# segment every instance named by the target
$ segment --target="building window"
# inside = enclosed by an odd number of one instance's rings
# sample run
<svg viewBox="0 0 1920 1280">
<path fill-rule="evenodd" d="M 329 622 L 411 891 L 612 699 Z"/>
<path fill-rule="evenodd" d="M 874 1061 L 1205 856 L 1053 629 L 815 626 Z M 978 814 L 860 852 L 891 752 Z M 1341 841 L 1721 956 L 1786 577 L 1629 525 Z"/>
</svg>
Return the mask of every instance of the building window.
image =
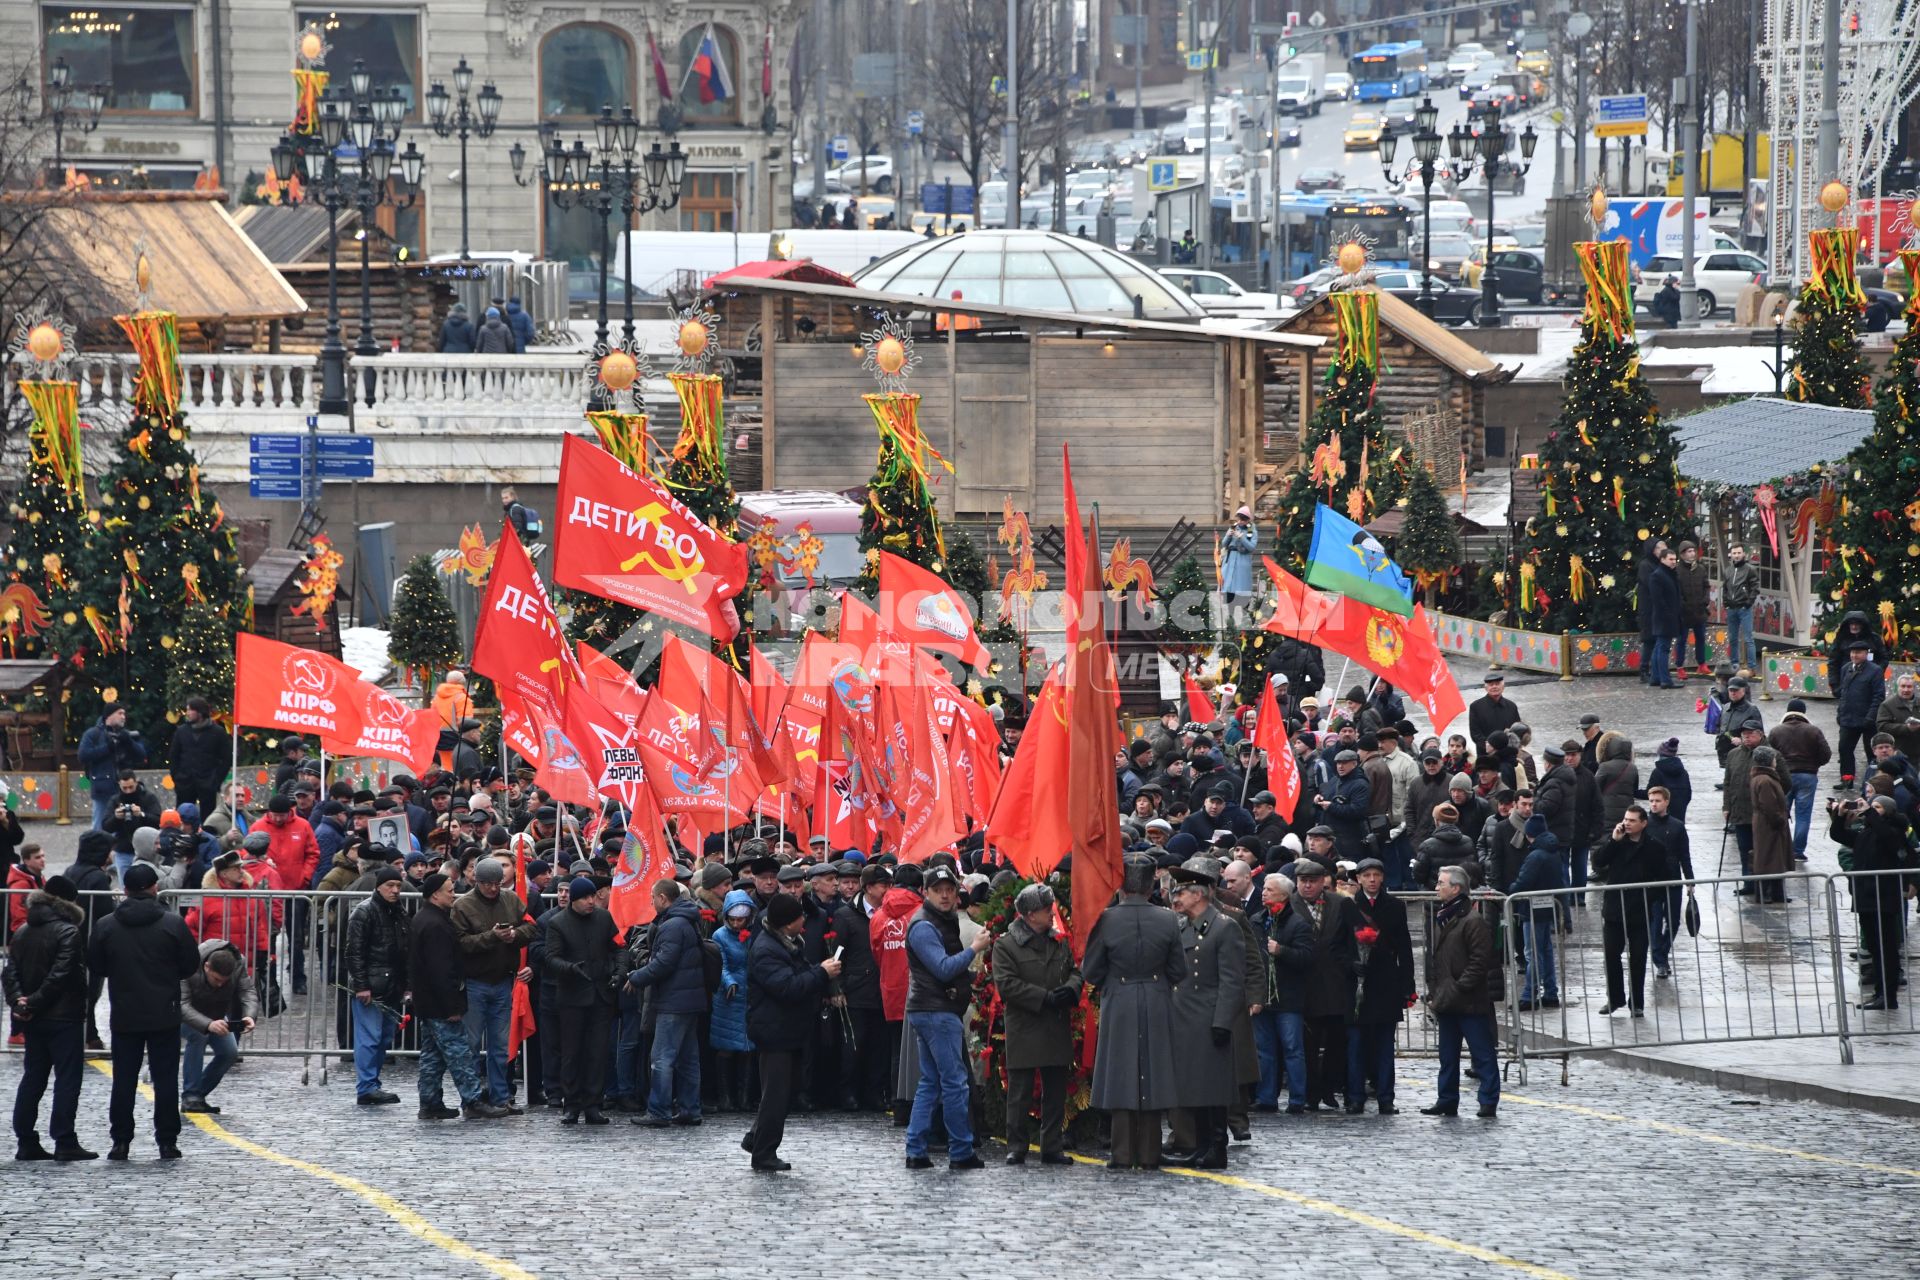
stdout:
<svg viewBox="0 0 1920 1280">
<path fill-rule="evenodd" d="M 738 124 L 741 118 L 740 95 L 743 85 L 739 40 L 727 29 L 716 24 L 704 24 L 687 32 L 679 42 L 677 64 L 681 71 L 675 98 L 689 126 Z"/>
<path fill-rule="evenodd" d="M 415 261 L 424 257 L 426 252 L 425 231 L 427 221 L 426 192 L 421 190 L 410 204 L 402 204 L 408 194 L 398 178 L 389 178 L 386 202 L 375 208 L 374 223 L 377 233 L 373 248 L 380 253 L 391 254 L 403 246 Z"/>
<path fill-rule="evenodd" d="M 417 11 L 396 11 L 302 8 L 296 12 L 296 30 L 304 30 L 309 23 L 318 28 L 329 46 L 323 69 L 329 73 L 329 90 L 350 91 L 350 77 L 356 60 L 364 62 L 374 93 L 389 96 L 395 86 L 400 88 L 408 105 L 408 119 L 419 119 L 420 85 L 420 19 Z"/>
<path fill-rule="evenodd" d="M 690 172 L 686 174 L 678 209 L 680 231 L 726 232 L 735 230 L 735 175 L 731 173 Z"/>
<path fill-rule="evenodd" d="M 64 58 L 71 71 L 71 82 L 78 94 L 96 83 L 107 87 L 106 112 L 124 114 L 193 114 L 198 110 L 194 15 L 193 8 L 119 5 L 111 9 L 79 8 L 64 4 L 42 6 L 44 40 L 43 75 L 56 59 Z"/>
<path fill-rule="evenodd" d="M 597 118 L 603 105 L 612 106 L 617 114 L 625 105 L 636 104 L 634 46 L 629 38 L 616 30 L 595 24 L 579 23 L 558 28 L 544 39 L 540 49 L 539 68 L 542 117 Z"/>
</svg>

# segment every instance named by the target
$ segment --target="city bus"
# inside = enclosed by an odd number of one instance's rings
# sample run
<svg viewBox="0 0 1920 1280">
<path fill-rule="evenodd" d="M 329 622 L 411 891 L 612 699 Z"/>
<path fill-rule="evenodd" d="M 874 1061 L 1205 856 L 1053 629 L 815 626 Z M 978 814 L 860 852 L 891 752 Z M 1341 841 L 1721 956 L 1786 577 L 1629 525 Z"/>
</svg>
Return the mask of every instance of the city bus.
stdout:
<svg viewBox="0 0 1920 1280">
<path fill-rule="evenodd" d="M 1326 263 L 1348 237 L 1357 235 L 1369 243 L 1372 266 L 1406 268 L 1410 261 L 1410 238 L 1415 217 L 1400 200 L 1389 196 L 1356 198 L 1336 192 L 1308 194 L 1287 192 L 1279 200 L 1279 218 L 1285 232 L 1286 246 L 1277 266 L 1279 279 L 1295 279 Z"/>
<path fill-rule="evenodd" d="M 1350 58 L 1349 68 L 1355 84 L 1355 99 L 1362 102 L 1381 101 L 1423 93 L 1427 86 L 1427 55 L 1424 45 L 1419 40 L 1376 44 Z"/>
</svg>

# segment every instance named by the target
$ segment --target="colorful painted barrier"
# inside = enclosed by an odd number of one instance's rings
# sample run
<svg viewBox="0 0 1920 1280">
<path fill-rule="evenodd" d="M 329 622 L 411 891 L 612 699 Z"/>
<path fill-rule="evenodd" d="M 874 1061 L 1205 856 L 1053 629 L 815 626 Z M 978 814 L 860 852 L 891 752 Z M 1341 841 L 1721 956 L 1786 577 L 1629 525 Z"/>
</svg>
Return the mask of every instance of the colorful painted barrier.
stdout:
<svg viewBox="0 0 1920 1280">
<path fill-rule="evenodd" d="M 1829 669 L 1827 660 L 1809 651 L 1793 650 L 1769 650 L 1762 654 L 1762 669 L 1764 688 L 1767 694 L 1788 697 L 1830 699 L 1832 695 L 1828 680 Z M 1920 664 L 1895 662 L 1888 665 L 1886 678 L 1889 690 L 1901 674 L 1920 675 Z"/>
<path fill-rule="evenodd" d="M 69 813 L 62 803 L 64 796 L 64 769 L 33 772 L 16 772 L 0 773 L 0 787 L 4 788 L 4 804 L 23 822 L 38 820 L 65 820 Z"/>
<path fill-rule="evenodd" d="M 1638 674 L 1641 666 L 1641 639 L 1635 633 L 1572 633 L 1567 638 L 1569 657 L 1568 675 L 1605 674 Z M 1707 628 L 1707 657 L 1709 666 L 1717 665 L 1726 654 L 1726 635 L 1724 626 L 1713 625 Z M 1695 656 L 1692 644 L 1686 649 L 1689 659 Z M 1690 660 L 1685 668 L 1690 671 L 1697 665 Z"/>
<path fill-rule="evenodd" d="M 1567 638 L 1564 634 L 1536 632 L 1438 612 L 1428 614 L 1433 619 L 1436 642 L 1444 654 L 1477 660 L 1502 667 L 1536 671 L 1558 676 L 1566 674 Z"/>
</svg>

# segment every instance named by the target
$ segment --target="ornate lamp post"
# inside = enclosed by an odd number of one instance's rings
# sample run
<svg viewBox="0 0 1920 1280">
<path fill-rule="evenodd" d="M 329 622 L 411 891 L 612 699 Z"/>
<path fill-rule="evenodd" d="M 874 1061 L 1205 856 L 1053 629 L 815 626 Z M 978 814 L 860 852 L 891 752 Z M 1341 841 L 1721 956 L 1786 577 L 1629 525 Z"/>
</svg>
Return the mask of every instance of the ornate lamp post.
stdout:
<svg viewBox="0 0 1920 1280">
<path fill-rule="evenodd" d="M 54 132 L 54 148 L 53 163 L 56 169 L 64 169 L 64 135 L 70 127 L 83 134 L 93 132 L 97 127 L 107 96 L 107 87 L 99 82 L 86 88 L 79 107 L 75 106 L 71 69 L 62 55 L 47 68 L 47 81 L 43 97 L 46 117 L 51 121 Z"/>
<path fill-rule="evenodd" d="M 1530 169 L 1538 137 L 1531 123 L 1518 137 L 1521 159 L 1517 163 L 1509 158 L 1516 136 L 1496 118 L 1487 120 L 1478 134 L 1457 123 L 1448 135 L 1449 154 L 1457 177 L 1464 181 L 1477 167 L 1487 179 L 1487 260 L 1482 272 L 1482 299 L 1478 323 L 1480 327 L 1499 327 L 1498 295 L 1491 263 L 1493 257 L 1495 181 L 1503 172 L 1524 176 Z"/>
<path fill-rule="evenodd" d="M 454 94 L 450 97 L 444 83 L 435 80 L 425 98 L 434 133 L 442 138 L 458 135 L 460 149 L 461 238 L 460 252 L 463 262 L 469 257 L 469 219 L 468 140 L 470 136 L 486 140 L 496 129 L 503 99 L 491 80 L 483 84 L 476 99 L 470 97 L 474 73 L 463 56 L 452 73 Z M 525 155 L 517 142 L 514 148 Z"/>
<path fill-rule="evenodd" d="M 1417 265 L 1421 273 L 1421 289 L 1417 307 L 1430 319 L 1434 315 L 1434 306 L 1431 289 L 1430 210 L 1431 189 L 1437 176 L 1437 160 L 1443 139 L 1436 130 L 1439 111 L 1428 96 L 1414 113 L 1415 130 L 1412 136 L 1415 158 L 1401 178 L 1395 178 L 1394 163 L 1398 140 L 1397 136 L 1383 131 L 1378 146 L 1384 175 L 1390 183 L 1418 178 L 1422 191 L 1422 261 Z"/>
</svg>

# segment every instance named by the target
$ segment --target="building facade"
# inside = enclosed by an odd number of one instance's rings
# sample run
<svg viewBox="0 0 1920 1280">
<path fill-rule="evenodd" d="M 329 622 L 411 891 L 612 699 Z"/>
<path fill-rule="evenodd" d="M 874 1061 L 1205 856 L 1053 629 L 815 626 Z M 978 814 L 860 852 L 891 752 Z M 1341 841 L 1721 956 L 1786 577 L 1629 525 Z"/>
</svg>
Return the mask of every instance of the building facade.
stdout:
<svg viewBox="0 0 1920 1280">
<path fill-rule="evenodd" d="M 92 132 L 67 124 L 59 161 L 97 181 L 184 187 L 215 166 L 236 200 L 272 171 L 271 148 L 294 116 L 296 54 L 303 31 L 318 31 L 327 44 L 320 66 L 343 91 L 356 59 L 365 63 L 377 94 L 399 93 L 409 107 L 400 145 L 412 140 L 428 155 L 424 191 L 411 208 L 381 213 L 382 226 L 417 254 L 454 253 L 460 248 L 460 144 L 434 135 L 423 102 L 435 80 L 448 84 L 463 57 L 474 71 L 473 92 L 492 81 L 503 99 L 496 133 L 468 141 L 469 243 L 474 252 L 524 250 L 585 265 L 598 250 L 594 215 L 556 209 L 537 178 L 546 134 L 591 142 L 600 105 L 631 106 L 647 127 L 641 148 L 662 140 L 663 80 L 680 119 L 676 137 L 689 156 L 679 207 L 635 217 L 637 229 L 763 232 L 790 222 L 788 64 L 800 6 L 790 0 L 685 3 L 674 0 L 393 0 L 331 5 L 302 0 L 127 0 L 107 9 L 51 0 L 9 0 L 0 6 L 0 71 L 45 85 L 50 68 L 63 58 L 80 102 L 93 84 L 105 84 L 106 104 Z M 524 171 L 517 183 L 508 158 L 516 141 L 526 152 Z"/>
</svg>

